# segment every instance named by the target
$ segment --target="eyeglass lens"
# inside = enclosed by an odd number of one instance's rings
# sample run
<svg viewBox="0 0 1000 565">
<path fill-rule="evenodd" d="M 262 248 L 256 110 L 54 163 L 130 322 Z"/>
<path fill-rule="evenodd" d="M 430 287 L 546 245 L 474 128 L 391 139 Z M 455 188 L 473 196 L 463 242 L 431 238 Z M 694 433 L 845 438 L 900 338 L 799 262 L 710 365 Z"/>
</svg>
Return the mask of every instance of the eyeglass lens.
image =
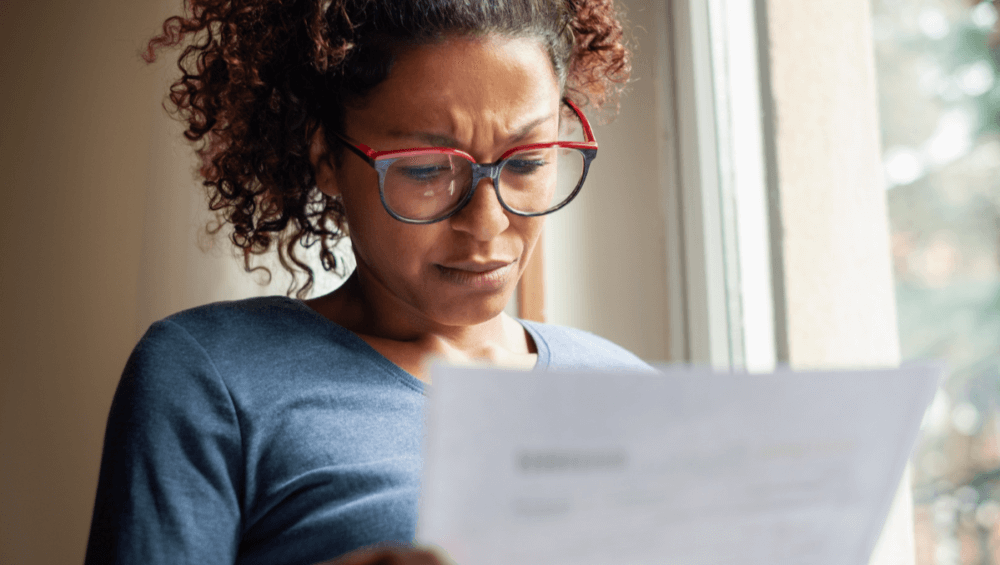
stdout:
<svg viewBox="0 0 1000 565">
<path fill-rule="evenodd" d="M 455 209 L 471 189 L 472 175 L 471 163 L 460 156 L 438 153 L 413 156 L 399 159 L 391 164 L 385 173 L 384 190 L 386 202 L 393 212 L 404 218 L 421 221 L 442 217 Z M 581 180 L 584 172 L 585 156 L 580 150 L 561 147 L 547 147 L 520 151 L 508 157 L 500 171 L 499 198 L 510 208 L 521 213 L 542 213 L 558 207 L 571 197 Z"/>
</svg>

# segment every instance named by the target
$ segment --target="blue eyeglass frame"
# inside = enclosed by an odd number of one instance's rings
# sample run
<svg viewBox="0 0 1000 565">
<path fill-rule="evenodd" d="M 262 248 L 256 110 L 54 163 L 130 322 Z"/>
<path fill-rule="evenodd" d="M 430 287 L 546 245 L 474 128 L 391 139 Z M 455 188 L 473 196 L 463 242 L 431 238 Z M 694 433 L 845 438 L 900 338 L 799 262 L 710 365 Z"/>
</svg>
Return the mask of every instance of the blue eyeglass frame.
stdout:
<svg viewBox="0 0 1000 565">
<path fill-rule="evenodd" d="M 335 136 L 351 151 L 375 169 L 378 173 L 380 198 L 384 208 L 395 220 L 411 224 L 432 224 L 448 219 L 462 210 L 471 200 L 481 181 L 486 178 L 490 178 L 498 201 L 505 210 L 516 215 L 526 217 L 535 217 L 550 214 L 564 207 L 576 197 L 585 182 L 591 162 L 596 157 L 598 146 L 589 123 L 581 109 L 566 97 L 561 101 L 572 109 L 582 124 L 585 137 L 584 142 L 561 141 L 523 145 L 512 148 L 502 154 L 498 160 L 492 163 L 480 164 L 468 153 L 454 148 L 438 147 L 403 149 L 384 151 L 377 151 L 366 145 L 355 141 L 342 134 L 334 132 Z M 396 161 L 402 158 L 427 154 L 445 154 L 457 156 L 468 160 L 472 166 L 472 187 L 459 203 L 450 211 L 439 217 L 427 220 L 417 220 L 401 216 L 391 209 L 386 200 L 384 186 L 387 170 Z M 522 212 L 509 207 L 504 201 L 499 192 L 499 179 L 502 168 L 511 155 L 521 151 L 547 148 L 561 147 L 579 150 L 584 156 L 583 172 L 580 181 L 568 197 L 561 203 L 552 209 L 541 212 Z"/>
</svg>

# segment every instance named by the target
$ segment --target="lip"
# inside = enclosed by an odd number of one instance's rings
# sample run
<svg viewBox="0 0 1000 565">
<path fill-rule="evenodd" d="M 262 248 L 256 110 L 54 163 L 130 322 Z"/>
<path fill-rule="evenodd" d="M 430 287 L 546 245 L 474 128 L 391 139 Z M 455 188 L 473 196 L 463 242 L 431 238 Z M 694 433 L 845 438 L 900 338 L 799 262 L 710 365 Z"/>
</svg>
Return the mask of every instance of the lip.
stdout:
<svg viewBox="0 0 1000 565">
<path fill-rule="evenodd" d="M 476 273 L 483 273 L 499 269 L 516 262 L 516 260 L 471 261 L 457 262 L 438 265 L 445 268 Z"/>
<path fill-rule="evenodd" d="M 509 261 L 500 260 L 490 261 L 472 261 L 450 262 L 446 264 L 439 264 L 435 265 L 445 280 L 461 286 L 469 287 L 475 290 L 498 290 L 506 285 L 509 278 L 515 274 L 517 260 Z"/>
</svg>

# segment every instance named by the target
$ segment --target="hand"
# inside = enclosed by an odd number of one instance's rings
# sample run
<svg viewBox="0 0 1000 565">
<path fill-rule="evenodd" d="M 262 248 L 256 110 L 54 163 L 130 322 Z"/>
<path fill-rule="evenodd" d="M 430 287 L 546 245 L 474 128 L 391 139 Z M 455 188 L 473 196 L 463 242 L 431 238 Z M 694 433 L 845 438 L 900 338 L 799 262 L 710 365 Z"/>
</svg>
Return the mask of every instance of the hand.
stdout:
<svg viewBox="0 0 1000 565">
<path fill-rule="evenodd" d="M 317 565 L 452 565 L 450 561 L 443 557 L 440 553 L 428 548 L 420 548 L 404 545 L 379 545 L 366 547 L 353 551 L 334 560 L 316 564 Z"/>
</svg>

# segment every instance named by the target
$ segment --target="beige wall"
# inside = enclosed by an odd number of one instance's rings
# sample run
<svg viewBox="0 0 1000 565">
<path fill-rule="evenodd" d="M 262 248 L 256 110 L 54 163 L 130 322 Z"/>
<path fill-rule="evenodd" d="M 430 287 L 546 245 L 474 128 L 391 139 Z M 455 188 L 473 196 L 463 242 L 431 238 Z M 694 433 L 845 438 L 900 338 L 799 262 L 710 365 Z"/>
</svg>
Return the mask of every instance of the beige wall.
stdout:
<svg viewBox="0 0 1000 565">
<path fill-rule="evenodd" d="M 140 64 L 137 54 L 140 39 L 152 29 L 157 18 L 148 3 L 117 0 L 83 3 L 42 0 L 6 0 L 0 10 L 0 184 L 4 192 L 3 250 L 0 301 L 0 342 L 3 376 L 0 385 L 0 481 L 0 563 L 34 564 L 80 562 L 93 500 L 101 438 L 112 391 L 136 335 L 134 325 L 150 120 L 149 105 L 154 72 Z"/>
<path fill-rule="evenodd" d="M 206 301 L 269 292 L 249 281 L 221 248 L 207 255 L 197 249 L 201 199 L 192 181 L 189 149 L 177 141 L 178 127 L 159 110 L 169 66 L 147 66 L 137 57 L 140 45 L 179 2 L 4 0 L 0 7 L 0 179 L 8 212 L 1 224 L 4 245 L 0 270 L 0 358 L 3 362 L 0 397 L 0 564 L 81 563 L 92 509 L 103 433 L 111 396 L 130 349 L 149 322 L 178 309 Z M 652 359 L 665 358 L 665 317 L 662 227 L 655 172 L 648 169 L 656 136 L 651 119 L 653 38 L 640 32 L 635 84 L 618 123 L 597 130 L 602 149 L 586 191 L 548 238 L 550 319 L 594 330 Z M 643 9 L 635 0 L 628 2 L 633 19 L 641 22 Z"/>
</svg>

